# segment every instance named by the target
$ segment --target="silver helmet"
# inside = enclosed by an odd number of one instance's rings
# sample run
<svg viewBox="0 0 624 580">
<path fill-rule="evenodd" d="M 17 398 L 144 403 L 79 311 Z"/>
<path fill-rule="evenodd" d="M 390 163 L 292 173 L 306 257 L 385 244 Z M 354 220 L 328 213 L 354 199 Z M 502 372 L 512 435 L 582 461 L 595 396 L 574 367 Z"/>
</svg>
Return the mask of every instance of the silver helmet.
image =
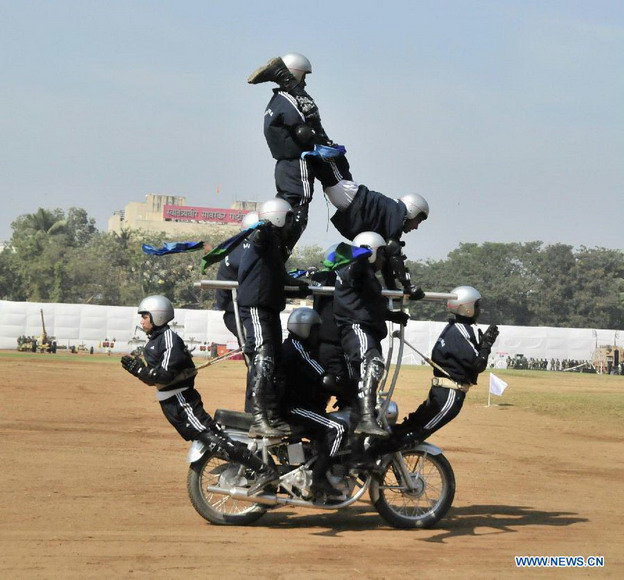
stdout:
<svg viewBox="0 0 624 580">
<path fill-rule="evenodd" d="M 407 219 L 413 219 L 420 214 L 424 214 L 423 220 L 428 218 L 429 212 L 429 206 L 424 197 L 416 193 L 408 194 L 400 198 L 400 199 L 405 205 L 407 209 Z"/>
<path fill-rule="evenodd" d="M 286 201 L 280 198 L 273 198 L 263 203 L 258 212 L 259 220 L 268 221 L 278 228 L 283 228 L 287 221 L 287 216 L 293 214 L 291 205 Z"/>
<path fill-rule="evenodd" d="M 353 245 L 356 246 L 366 247 L 372 250 L 372 254 L 368 259 L 371 264 L 375 262 L 378 248 L 385 246 L 386 242 L 382 236 L 375 232 L 369 231 L 367 232 L 363 232 L 357 235 L 353 240 Z"/>
<path fill-rule="evenodd" d="M 289 53 L 281 57 L 284 63 L 294 77 L 300 82 L 303 78 L 305 74 L 312 74 L 312 67 L 310 62 L 304 55 L 297 53 Z"/>
<path fill-rule="evenodd" d="M 143 299 L 139 305 L 138 310 L 139 314 L 149 313 L 153 324 L 158 327 L 166 324 L 174 318 L 174 309 L 172 304 L 166 296 L 158 295 L 152 295 Z"/>
<path fill-rule="evenodd" d="M 241 231 L 247 229 L 252 226 L 260 220 L 256 212 L 248 212 L 243 218 L 241 222 Z"/>
<path fill-rule="evenodd" d="M 469 318 L 474 318 L 476 311 L 476 304 L 482 297 L 480 293 L 474 288 L 470 286 L 458 286 L 451 291 L 451 294 L 455 294 L 457 298 L 448 300 L 447 305 L 448 309 L 455 314 Z"/>
<path fill-rule="evenodd" d="M 292 311 L 287 320 L 287 329 L 293 334 L 299 338 L 304 340 L 309 338 L 313 325 L 321 325 L 321 319 L 319 314 L 311 308 L 307 307 L 301 307 Z"/>
</svg>

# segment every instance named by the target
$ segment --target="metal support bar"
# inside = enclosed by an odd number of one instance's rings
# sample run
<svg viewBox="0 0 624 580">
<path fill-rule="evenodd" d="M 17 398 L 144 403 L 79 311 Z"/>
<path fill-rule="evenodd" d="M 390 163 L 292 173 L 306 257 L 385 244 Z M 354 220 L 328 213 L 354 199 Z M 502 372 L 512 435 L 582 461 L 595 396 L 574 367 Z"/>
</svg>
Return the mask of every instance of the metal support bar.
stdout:
<svg viewBox="0 0 624 580">
<path fill-rule="evenodd" d="M 238 282 L 234 281 L 212 280 L 205 279 L 194 283 L 194 288 L 205 289 L 228 289 L 233 290 L 238 288 Z M 456 294 L 437 292 L 425 292 L 425 296 L 422 300 L 431 301 L 442 301 L 452 299 L 458 299 Z M 333 294 L 334 290 L 334 286 L 309 286 L 309 289 L 312 294 L 324 295 Z M 382 295 L 389 298 L 395 298 L 399 299 L 406 295 L 401 290 L 383 290 Z M 301 289 L 296 286 L 286 286 L 285 290 L 294 292 Z"/>
</svg>

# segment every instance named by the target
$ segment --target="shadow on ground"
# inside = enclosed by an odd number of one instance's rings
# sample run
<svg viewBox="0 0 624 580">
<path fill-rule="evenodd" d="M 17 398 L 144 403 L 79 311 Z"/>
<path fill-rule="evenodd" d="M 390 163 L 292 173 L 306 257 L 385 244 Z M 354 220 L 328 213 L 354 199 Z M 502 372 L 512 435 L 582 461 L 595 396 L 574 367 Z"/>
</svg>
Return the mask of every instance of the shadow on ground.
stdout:
<svg viewBox="0 0 624 580">
<path fill-rule="evenodd" d="M 483 535 L 495 533 L 515 533 L 517 527 L 528 526 L 550 526 L 557 527 L 568 526 L 589 521 L 572 512 L 543 511 L 524 506 L 478 505 L 453 508 L 434 528 L 428 530 L 428 537 L 414 537 L 421 541 L 443 543 L 455 537 Z M 376 512 L 365 506 L 358 506 L 339 511 L 334 511 L 323 514 L 308 514 L 302 515 L 298 512 L 281 510 L 268 513 L 253 526 L 281 529 L 314 529 L 313 535 L 330 536 L 339 536 L 341 532 L 365 531 L 373 529 L 397 531 L 384 521 Z M 406 530 L 412 534 L 415 530 Z"/>
</svg>

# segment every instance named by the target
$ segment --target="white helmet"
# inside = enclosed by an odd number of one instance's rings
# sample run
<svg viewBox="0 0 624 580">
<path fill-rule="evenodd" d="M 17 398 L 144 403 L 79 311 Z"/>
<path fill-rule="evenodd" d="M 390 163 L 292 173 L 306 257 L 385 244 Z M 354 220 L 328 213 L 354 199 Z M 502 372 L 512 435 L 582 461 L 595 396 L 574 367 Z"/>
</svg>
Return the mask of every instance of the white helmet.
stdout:
<svg viewBox="0 0 624 580">
<path fill-rule="evenodd" d="M 316 311 L 308 307 L 301 307 L 292 311 L 287 320 L 287 329 L 296 336 L 301 339 L 308 339 L 310 335 L 313 325 L 321 325 L 321 317 Z"/>
<path fill-rule="evenodd" d="M 377 249 L 386 245 L 384 238 L 376 232 L 369 231 L 367 232 L 363 232 L 357 235 L 353 240 L 353 245 L 368 248 L 372 250 L 372 254 L 368 260 L 371 264 L 375 262 L 377 255 Z"/>
<path fill-rule="evenodd" d="M 401 197 L 400 199 L 405 205 L 407 209 L 407 219 L 413 219 L 420 214 L 424 214 L 423 220 L 427 219 L 429 212 L 429 206 L 424 197 L 416 193 L 410 194 Z"/>
<path fill-rule="evenodd" d="M 310 61 L 305 56 L 298 53 L 289 53 L 281 57 L 284 63 L 294 77 L 300 82 L 306 73 L 312 73 L 312 69 Z"/>
<path fill-rule="evenodd" d="M 256 212 L 248 212 L 243 218 L 241 224 L 241 231 L 247 229 L 252 226 L 260 220 Z"/>
<path fill-rule="evenodd" d="M 471 318 L 475 316 L 475 305 L 482 297 L 480 293 L 474 288 L 470 286 L 460 286 L 453 289 L 450 293 L 457 295 L 457 299 L 448 299 L 447 306 L 450 311 L 463 317 Z"/>
<path fill-rule="evenodd" d="M 264 202 L 259 209 L 258 214 L 259 220 L 268 221 L 277 227 L 282 228 L 286 223 L 288 214 L 292 214 L 292 208 L 288 202 L 280 198 L 274 198 Z"/>
<path fill-rule="evenodd" d="M 169 299 L 161 295 L 153 295 L 143 299 L 139 305 L 138 310 L 139 314 L 149 313 L 153 324 L 158 327 L 165 325 L 174 318 L 174 309 Z"/>
</svg>

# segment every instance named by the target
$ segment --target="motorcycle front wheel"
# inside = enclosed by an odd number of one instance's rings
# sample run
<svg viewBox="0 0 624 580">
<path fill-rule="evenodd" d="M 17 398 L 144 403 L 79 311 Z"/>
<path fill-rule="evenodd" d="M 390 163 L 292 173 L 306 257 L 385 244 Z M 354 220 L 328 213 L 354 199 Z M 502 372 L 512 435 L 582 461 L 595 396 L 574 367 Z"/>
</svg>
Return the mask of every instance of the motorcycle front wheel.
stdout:
<svg viewBox="0 0 624 580">
<path fill-rule="evenodd" d="M 432 455 L 420 450 L 400 451 L 413 487 L 411 491 L 406 484 L 397 458 L 393 456 L 387 463 L 381 476 L 372 480 L 370 492 L 371 501 L 380 515 L 393 527 L 404 529 L 415 528 L 430 528 L 447 514 L 454 498 L 455 488 L 455 479 L 451 465 L 443 455 Z"/>
<path fill-rule="evenodd" d="M 230 489 L 234 487 L 248 487 L 255 480 L 255 473 L 241 465 L 230 461 L 211 453 L 206 453 L 197 461 L 190 465 L 187 478 L 187 488 L 191 503 L 197 512 L 205 519 L 214 524 L 221 525 L 247 525 L 256 521 L 266 512 L 266 508 L 260 504 L 235 499 L 228 495 L 214 493 L 208 490 L 209 487 L 221 487 L 225 489 Z"/>
</svg>

